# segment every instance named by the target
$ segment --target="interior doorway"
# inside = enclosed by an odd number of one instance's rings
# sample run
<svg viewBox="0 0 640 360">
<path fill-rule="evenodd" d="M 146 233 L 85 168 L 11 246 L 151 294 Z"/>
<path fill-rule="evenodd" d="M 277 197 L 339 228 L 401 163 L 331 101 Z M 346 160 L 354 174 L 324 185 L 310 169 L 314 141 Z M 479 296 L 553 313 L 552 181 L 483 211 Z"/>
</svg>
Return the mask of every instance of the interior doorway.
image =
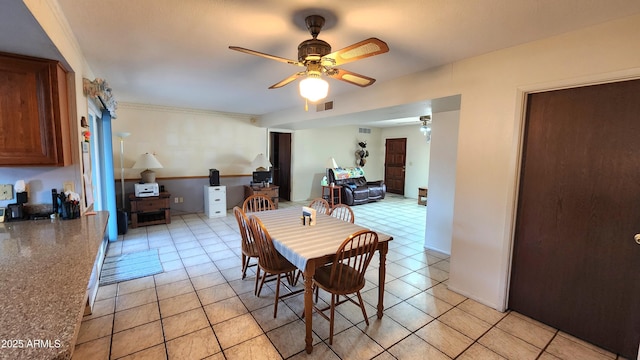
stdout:
<svg viewBox="0 0 640 360">
<path fill-rule="evenodd" d="M 635 80 L 532 94 L 528 95 L 509 297 L 509 308 L 630 359 L 636 358 L 640 340 L 640 245 L 635 243 L 634 235 L 640 232 L 640 165 L 640 147 L 636 145 L 640 134 L 640 80 Z"/>
<path fill-rule="evenodd" d="M 290 201 L 291 195 L 291 133 L 271 132 L 270 135 L 270 162 L 272 163 L 273 177 L 273 184 L 279 186 L 279 197 L 284 200 Z"/>
<path fill-rule="evenodd" d="M 405 181 L 406 151 L 406 138 L 394 138 L 385 140 L 385 173 L 384 180 L 387 190 L 387 192 L 402 195 L 404 195 Z"/>
</svg>

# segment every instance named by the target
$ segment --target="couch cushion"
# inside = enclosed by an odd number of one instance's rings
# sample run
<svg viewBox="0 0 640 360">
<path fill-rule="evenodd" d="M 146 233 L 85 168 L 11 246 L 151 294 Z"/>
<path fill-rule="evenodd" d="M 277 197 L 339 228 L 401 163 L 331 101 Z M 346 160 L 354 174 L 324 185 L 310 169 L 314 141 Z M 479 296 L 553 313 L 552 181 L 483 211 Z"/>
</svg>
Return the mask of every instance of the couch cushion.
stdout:
<svg viewBox="0 0 640 360">
<path fill-rule="evenodd" d="M 372 199 L 379 199 L 383 197 L 383 190 L 381 186 L 370 186 L 368 187 L 369 191 L 369 198 Z"/>
<path fill-rule="evenodd" d="M 369 199 L 369 189 L 366 187 L 357 187 L 353 192 L 354 200 L 362 200 Z"/>
</svg>

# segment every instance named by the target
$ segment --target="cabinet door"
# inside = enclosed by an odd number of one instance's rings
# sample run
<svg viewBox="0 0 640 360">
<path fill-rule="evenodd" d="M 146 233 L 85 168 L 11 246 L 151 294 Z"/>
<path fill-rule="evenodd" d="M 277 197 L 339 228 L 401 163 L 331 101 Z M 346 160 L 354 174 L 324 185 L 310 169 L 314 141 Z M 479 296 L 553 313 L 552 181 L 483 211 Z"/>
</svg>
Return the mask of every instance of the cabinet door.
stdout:
<svg viewBox="0 0 640 360">
<path fill-rule="evenodd" d="M 66 84 L 66 72 L 54 61 L 0 55 L 0 166 L 12 165 L 19 166 L 63 166 L 71 163 L 69 137 Z"/>
</svg>

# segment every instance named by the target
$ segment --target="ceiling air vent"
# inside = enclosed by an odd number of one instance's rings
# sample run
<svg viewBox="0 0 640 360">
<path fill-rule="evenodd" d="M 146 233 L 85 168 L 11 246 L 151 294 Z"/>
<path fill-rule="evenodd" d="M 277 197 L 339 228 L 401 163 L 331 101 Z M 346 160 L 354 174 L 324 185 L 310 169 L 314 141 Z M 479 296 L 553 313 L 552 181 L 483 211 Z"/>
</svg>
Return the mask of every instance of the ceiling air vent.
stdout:
<svg viewBox="0 0 640 360">
<path fill-rule="evenodd" d="M 359 128 L 359 133 L 371 134 L 369 133 L 371 133 L 371 129 L 369 128 Z"/>
<path fill-rule="evenodd" d="M 327 102 L 319 104 L 316 105 L 316 111 L 318 112 L 328 110 L 332 110 L 333 108 L 333 101 L 328 101 L 330 102 Z"/>
</svg>

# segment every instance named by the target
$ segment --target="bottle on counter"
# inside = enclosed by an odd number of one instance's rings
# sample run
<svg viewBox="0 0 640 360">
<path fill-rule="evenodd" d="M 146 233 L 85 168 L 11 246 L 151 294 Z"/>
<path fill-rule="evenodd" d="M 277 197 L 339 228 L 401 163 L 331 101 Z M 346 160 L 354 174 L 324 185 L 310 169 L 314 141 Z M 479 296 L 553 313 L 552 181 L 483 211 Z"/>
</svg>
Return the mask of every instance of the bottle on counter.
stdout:
<svg viewBox="0 0 640 360">
<path fill-rule="evenodd" d="M 52 212 L 53 214 L 57 214 L 58 212 L 58 196 L 56 188 L 51 190 L 52 196 Z"/>
</svg>

